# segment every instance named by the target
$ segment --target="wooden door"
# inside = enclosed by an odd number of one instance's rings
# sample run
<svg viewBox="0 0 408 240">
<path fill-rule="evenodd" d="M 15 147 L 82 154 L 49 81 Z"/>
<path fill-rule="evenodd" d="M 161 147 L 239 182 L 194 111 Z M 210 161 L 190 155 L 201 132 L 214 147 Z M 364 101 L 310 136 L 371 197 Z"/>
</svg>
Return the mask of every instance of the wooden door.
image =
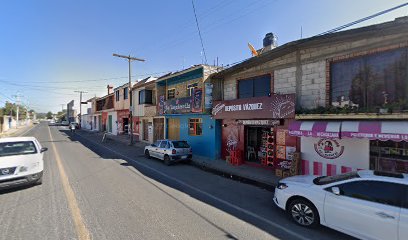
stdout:
<svg viewBox="0 0 408 240">
<path fill-rule="evenodd" d="M 180 140 L 180 119 L 178 118 L 169 118 L 168 121 L 168 138 L 172 140 Z"/>
<path fill-rule="evenodd" d="M 154 132 L 153 141 L 156 142 L 158 140 L 164 139 L 164 118 L 154 118 L 153 123 Z"/>
</svg>

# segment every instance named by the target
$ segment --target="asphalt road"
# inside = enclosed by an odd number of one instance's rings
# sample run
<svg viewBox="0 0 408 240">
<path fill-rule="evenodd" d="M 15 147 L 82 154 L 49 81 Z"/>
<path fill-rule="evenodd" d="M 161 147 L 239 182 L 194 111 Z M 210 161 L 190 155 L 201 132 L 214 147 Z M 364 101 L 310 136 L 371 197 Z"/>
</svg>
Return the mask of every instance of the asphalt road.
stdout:
<svg viewBox="0 0 408 240">
<path fill-rule="evenodd" d="M 0 239 L 189 239 L 353 239 L 348 236 L 324 227 L 312 230 L 297 226 L 288 219 L 284 212 L 276 208 L 272 202 L 273 192 L 215 175 L 185 164 L 179 164 L 168 167 L 159 161 L 146 159 L 140 155 L 134 155 L 113 145 L 99 143 L 76 133 L 72 134 L 63 127 L 49 126 L 45 123 L 41 123 L 23 135 L 37 137 L 43 146 L 49 149 L 45 155 L 45 168 L 43 184 L 39 186 L 20 188 L 0 192 Z"/>
</svg>

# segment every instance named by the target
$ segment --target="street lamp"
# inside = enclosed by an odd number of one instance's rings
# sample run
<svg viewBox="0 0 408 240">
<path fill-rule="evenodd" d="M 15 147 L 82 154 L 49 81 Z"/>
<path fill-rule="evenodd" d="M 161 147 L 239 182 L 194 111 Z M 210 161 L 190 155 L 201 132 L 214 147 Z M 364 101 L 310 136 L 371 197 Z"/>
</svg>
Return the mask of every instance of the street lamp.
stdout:
<svg viewBox="0 0 408 240">
<path fill-rule="evenodd" d="M 131 55 L 128 56 L 116 54 L 114 52 L 113 56 L 116 57 L 124 58 L 128 60 L 129 78 L 128 94 L 129 96 L 128 98 L 130 103 L 129 106 L 129 111 L 130 129 L 130 141 L 129 145 L 133 145 L 133 123 L 132 104 L 132 93 L 131 74 L 131 64 L 130 66 L 131 61 L 140 61 L 144 62 L 146 60 L 142 59 L 129 56 Z"/>
</svg>

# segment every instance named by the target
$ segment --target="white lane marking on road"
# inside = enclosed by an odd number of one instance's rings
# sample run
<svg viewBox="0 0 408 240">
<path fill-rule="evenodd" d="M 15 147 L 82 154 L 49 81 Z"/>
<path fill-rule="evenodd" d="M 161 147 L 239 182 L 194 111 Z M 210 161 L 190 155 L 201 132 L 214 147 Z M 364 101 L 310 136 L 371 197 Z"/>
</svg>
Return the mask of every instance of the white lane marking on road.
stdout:
<svg viewBox="0 0 408 240">
<path fill-rule="evenodd" d="M 50 128 L 48 127 L 49 134 L 52 147 L 54 151 L 55 158 L 60 174 L 60 176 L 65 194 L 67 199 L 69 208 L 72 216 L 77 234 L 79 240 L 87 240 L 91 239 L 90 234 L 84 223 L 79 206 L 76 199 L 75 194 L 69 182 L 68 177 L 63 166 L 62 161 L 59 154 L 57 149 L 53 141 L 54 141 L 51 132 Z"/>
<path fill-rule="evenodd" d="M 135 163 L 165 177 L 174 181 L 182 185 L 200 193 L 206 196 L 224 204 L 236 210 L 240 211 L 257 219 L 265 222 L 293 236 L 303 240 L 311 240 L 293 231 L 267 219 L 261 216 L 240 207 L 230 203 L 217 197 L 213 195 L 188 184 L 173 177 L 155 169 L 145 164 L 141 163 L 114 150 L 99 143 L 84 137 L 79 134 L 77 135 L 102 147 L 118 155 Z"/>
</svg>

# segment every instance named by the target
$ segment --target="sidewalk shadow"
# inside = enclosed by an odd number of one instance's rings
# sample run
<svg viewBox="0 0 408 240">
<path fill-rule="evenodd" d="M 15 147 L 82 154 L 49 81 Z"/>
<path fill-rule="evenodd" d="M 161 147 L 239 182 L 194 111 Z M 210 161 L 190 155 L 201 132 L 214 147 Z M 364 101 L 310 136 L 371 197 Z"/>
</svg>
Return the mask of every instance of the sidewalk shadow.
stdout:
<svg viewBox="0 0 408 240">
<path fill-rule="evenodd" d="M 235 217 L 264 231 L 274 237 L 280 239 L 298 239 L 288 234 L 288 232 L 272 225 L 266 221 L 262 220 L 250 211 L 234 203 L 217 196 L 216 193 L 207 193 L 207 191 L 196 186 L 192 188 L 187 185 L 183 184 L 183 181 L 175 181 L 170 178 L 176 178 L 169 173 L 176 170 L 178 165 L 166 166 L 162 168 L 162 161 L 157 159 L 150 159 L 147 162 L 139 160 L 143 156 L 143 148 L 139 148 L 121 143 L 111 140 L 105 143 L 101 143 L 102 137 L 95 142 L 95 133 L 89 133 L 81 131 L 72 133 L 68 130 L 63 130 L 59 130 L 68 137 L 72 141 L 78 142 L 92 151 L 102 159 L 110 160 L 115 159 L 120 159 L 119 164 L 133 173 L 132 168 L 139 172 L 145 181 L 149 182 L 152 186 L 181 204 L 186 208 L 193 212 L 202 219 L 211 225 L 222 231 L 227 239 L 238 239 L 234 234 L 229 232 L 221 227 L 221 226 L 184 202 L 165 190 L 157 182 L 184 193 L 197 200 Z M 277 209 L 273 209 L 275 218 L 279 218 L 282 222 L 282 225 L 291 232 L 299 234 L 306 233 L 313 239 L 315 234 L 317 236 L 323 232 L 330 235 L 335 239 L 354 239 L 354 238 L 324 227 L 316 229 L 305 229 L 300 227 L 288 220 L 285 212 Z M 275 208 L 273 201 L 273 194 L 271 191 L 266 200 L 270 204 L 270 208 Z M 112 152 L 101 146 L 108 146 L 116 151 L 120 152 L 120 154 Z M 265 218 L 271 222 L 278 223 L 262 215 L 261 218 Z M 121 151 L 114 148 L 120 147 Z M 156 169 L 157 165 L 161 167 Z M 162 175 L 156 172 L 162 172 Z"/>
</svg>

